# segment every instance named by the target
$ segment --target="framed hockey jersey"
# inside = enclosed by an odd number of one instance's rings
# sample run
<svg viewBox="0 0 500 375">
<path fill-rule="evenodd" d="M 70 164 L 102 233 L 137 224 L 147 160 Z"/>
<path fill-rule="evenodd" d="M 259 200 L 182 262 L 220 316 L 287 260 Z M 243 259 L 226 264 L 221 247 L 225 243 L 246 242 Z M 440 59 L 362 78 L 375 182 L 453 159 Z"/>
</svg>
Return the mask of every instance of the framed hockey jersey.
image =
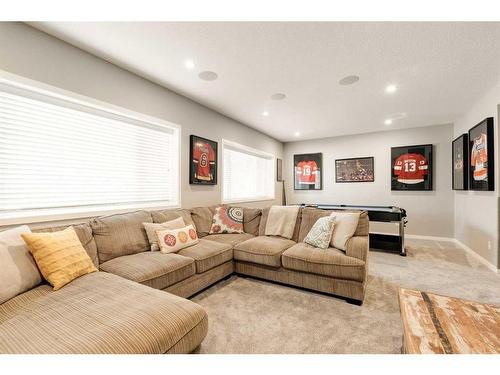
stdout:
<svg viewBox="0 0 500 375">
<path fill-rule="evenodd" d="M 494 151 L 493 118 L 489 117 L 484 120 L 469 130 L 468 135 L 468 152 L 469 160 L 468 164 L 469 186 L 470 190 L 490 191 L 494 191 Z"/>
<path fill-rule="evenodd" d="M 427 144 L 421 145 L 398 147 L 391 148 L 391 190 L 416 190 L 425 191 L 432 190 L 432 181 L 433 173 L 432 158 L 433 144 Z"/>
<path fill-rule="evenodd" d="M 190 184 L 211 185 L 217 185 L 217 142 L 193 135 L 190 135 Z"/>
<path fill-rule="evenodd" d="M 452 143 L 452 190 L 468 190 L 468 153 L 468 134 L 464 133 L 455 139 Z"/>
<path fill-rule="evenodd" d="M 304 154 L 294 155 L 294 190 L 322 190 L 322 153 L 316 153 L 314 154 Z"/>
</svg>

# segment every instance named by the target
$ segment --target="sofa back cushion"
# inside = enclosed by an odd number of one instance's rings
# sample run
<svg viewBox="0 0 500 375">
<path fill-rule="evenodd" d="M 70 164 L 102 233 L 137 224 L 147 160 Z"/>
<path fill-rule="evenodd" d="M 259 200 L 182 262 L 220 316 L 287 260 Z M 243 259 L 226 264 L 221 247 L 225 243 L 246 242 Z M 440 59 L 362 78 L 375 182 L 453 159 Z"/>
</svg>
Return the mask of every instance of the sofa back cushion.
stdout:
<svg viewBox="0 0 500 375">
<path fill-rule="evenodd" d="M 207 236 L 210 232 L 212 224 L 212 220 L 217 206 L 213 206 L 201 207 L 197 207 L 190 209 L 191 217 L 196 229 L 199 238 Z"/>
<path fill-rule="evenodd" d="M 33 257 L 21 236 L 24 233 L 30 233 L 30 228 L 25 225 L 0 232 L 0 305 L 8 300 L 35 287 L 42 282 L 42 277 Z"/>
<path fill-rule="evenodd" d="M 168 209 L 164 210 L 160 210 L 152 211 L 151 212 L 152 219 L 154 223 L 162 223 L 176 219 L 179 217 L 183 218 L 185 225 L 191 225 L 195 226 L 195 225 L 192 219 L 190 211 L 186 209 Z"/>
<path fill-rule="evenodd" d="M 99 261 L 96 243 L 92 233 L 92 229 L 88 223 L 84 223 L 80 224 L 76 224 L 72 225 L 81 243 L 94 264 L 97 268 L 99 265 Z M 59 225 L 55 226 L 43 227 L 32 229 L 32 232 L 36 233 L 51 232 L 58 232 L 63 230 L 69 227 L 68 225 Z"/>
<path fill-rule="evenodd" d="M 264 236 L 268 217 L 269 213 L 270 207 L 269 207 L 262 209 L 262 216 L 260 221 L 259 230 L 259 236 Z M 293 235 L 291 239 L 293 241 L 298 242 L 300 228 L 301 226 L 302 208 L 300 208 L 298 213 Z M 303 236 L 307 235 L 307 233 Z"/>
<path fill-rule="evenodd" d="M 333 211 L 344 212 L 360 212 L 355 210 L 326 210 L 315 208 L 310 207 L 306 207 L 302 209 L 302 216 L 298 238 L 298 242 L 302 242 L 318 219 L 322 217 L 329 216 Z M 358 225 L 354 234 L 354 236 L 367 236 L 369 232 L 369 223 L 367 211 L 362 211 L 360 214 Z"/>
<path fill-rule="evenodd" d="M 243 224 L 244 232 L 255 236 L 259 236 L 259 227 L 262 215 L 262 209 L 258 208 L 244 208 L 243 219 Z"/>
<path fill-rule="evenodd" d="M 97 248 L 99 259 L 101 264 L 116 257 L 144 252 L 150 250 L 150 246 L 146 232 L 143 226 L 145 222 L 149 223 L 153 222 L 151 213 L 146 211 L 138 211 L 129 213 L 110 215 L 92 219 L 90 223 Z"/>
</svg>

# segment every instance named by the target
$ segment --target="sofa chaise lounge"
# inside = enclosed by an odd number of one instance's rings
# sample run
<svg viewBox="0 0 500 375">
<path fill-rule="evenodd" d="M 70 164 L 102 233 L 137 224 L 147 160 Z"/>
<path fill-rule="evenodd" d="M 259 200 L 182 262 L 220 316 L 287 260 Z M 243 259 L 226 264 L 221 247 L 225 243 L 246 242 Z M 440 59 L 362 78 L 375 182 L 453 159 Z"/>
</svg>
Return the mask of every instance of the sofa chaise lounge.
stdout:
<svg viewBox="0 0 500 375">
<path fill-rule="evenodd" d="M 141 211 L 100 217 L 74 226 L 82 245 L 100 271 L 80 277 L 58 291 L 53 291 L 49 284 L 42 284 L 0 305 L 0 353 L 189 353 L 198 347 L 205 337 L 208 329 L 208 317 L 202 307 L 185 299 L 234 273 L 255 277 L 344 297 L 350 302 L 361 304 L 364 298 L 367 271 L 368 243 L 368 218 L 366 212 L 361 212 L 355 235 L 348 241 L 346 251 L 330 248 L 323 251 L 301 242 L 318 218 L 329 215 L 329 211 L 312 208 L 300 208 L 292 239 L 264 235 L 269 209 L 244 208 L 244 234 L 208 234 L 216 206 L 177 210 Z M 199 243 L 173 254 L 164 254 L 150 251 L 150 245 L 143 226 L 145 222 L 160 223 L 180 217 L 187 223 L 194 225 L 200 238 Z M 34 229 L 34 231 L 57 231 L 65 228 L 60 226 Z"/>
</svg>

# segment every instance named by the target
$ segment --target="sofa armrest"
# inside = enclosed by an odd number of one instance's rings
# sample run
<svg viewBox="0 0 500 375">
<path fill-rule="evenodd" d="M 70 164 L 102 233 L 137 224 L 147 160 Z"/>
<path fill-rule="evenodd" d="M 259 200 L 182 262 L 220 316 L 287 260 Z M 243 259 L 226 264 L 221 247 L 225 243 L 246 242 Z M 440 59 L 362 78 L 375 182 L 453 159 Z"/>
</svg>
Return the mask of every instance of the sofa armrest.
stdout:
<svg viewBox="0 0 500 375">
<path fill-rule="evenodd" d="M 346 255 L 352 257 L 362 260 L 366 262 L 368 256 L 369 248 L 369 236 L 355 236 L 348 240 L 346 250 Z"/>
</svg>

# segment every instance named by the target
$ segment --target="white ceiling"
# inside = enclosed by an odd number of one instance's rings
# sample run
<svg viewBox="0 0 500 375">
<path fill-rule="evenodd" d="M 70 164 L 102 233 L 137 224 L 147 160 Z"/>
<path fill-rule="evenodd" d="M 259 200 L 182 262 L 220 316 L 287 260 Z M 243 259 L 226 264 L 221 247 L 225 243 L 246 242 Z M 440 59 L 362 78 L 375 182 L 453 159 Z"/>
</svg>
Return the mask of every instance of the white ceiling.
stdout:
<svg viewBox="0 0 500 375">
<path fill-rule="evenodd" d="M 368 22 L 350 23 L 334 22 L 274 23 L 248 22 L 175 23 L 165 22 L 76 23 L 43 22 L 30 25 L 192 99 L 282 141 L 305 139 L 450 123 L 467 110 L 474 101 L 497 82 L 500 76 L 500 23 L 412 23 Z M 360 76 L 359 82 L 351 86 L 339 86 L 338 81 L 351 73 Z M 218 79 L 210 82 L 199 80 L 198 72 L 210 69 L 218 74 Z M 283 101 L 271 101 L 270 94 L 283 91 L 288 97 Z M 396 93 L 389 95 L 384 90 L 389 83 L 400 87 Z M 197 66 L 192 70 L 186 69 L 183 64 L 189 57 Z M 386 118 L 395 118 L 391 126 L 383 125 Z M 262 116 L 263 111 L 269 111 L 269 117 Z"/>
</svg>

